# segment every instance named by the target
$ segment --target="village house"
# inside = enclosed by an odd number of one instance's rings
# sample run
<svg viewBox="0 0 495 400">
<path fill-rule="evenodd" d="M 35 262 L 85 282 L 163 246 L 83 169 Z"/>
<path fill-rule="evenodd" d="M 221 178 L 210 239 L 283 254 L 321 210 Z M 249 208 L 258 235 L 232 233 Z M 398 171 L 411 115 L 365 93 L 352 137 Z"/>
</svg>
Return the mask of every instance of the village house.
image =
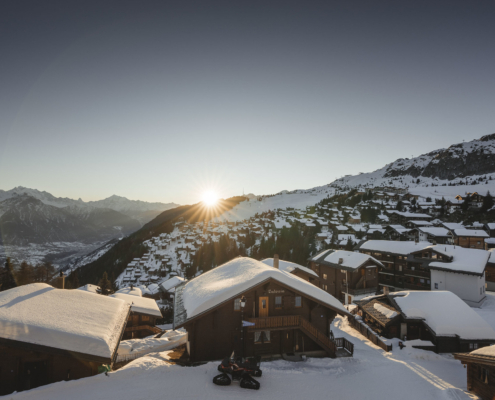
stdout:
<svg viewBox="0 0 495 400">
<path fill-rule="evenodd" d="M 419 213 L 404 212 L 400 212 L 396 210 L 387 211 L 388 217 L 389 215 L 389 220 L 391 225 L 400 225 L 405 226 L 407 222 L 415 220 L 424 220 L 428 221 L 432 219 L 432 216 L 427 214 Z"/>
<path fill-rule="evenodd" d="M 187 351 L 191 361 L 218 360 L 230 355 L 234 350 L 237 355 L 250 356 L 264 356 L 283 355 L 288 353 L 323 354 L 333 357 L 338 356 L 337 341 L 330 339 L 330 324 L 337 314 L 350 315 L 339 301 L 329 294 L 299 277 L 250 258 L 238 257 L 185 283 L 177 288 L 174 315 L 176 328 L 185 328 L 188 334 Z M 343 338 L 338 341 L 343 346 L 342 350 L 349 356 L 353 353 L 353 345 Z"/>
<path fill-rule="evenodd" d="M 159 286 L 160 290 L 162 294 L 162 298 L 166 300 L 172 300 L 175 292 L 175 288 L 179 285 L 185 282 L 185 279 L 179 276 L 175 276 L 162 283 Z"/>
<path fill-rule="evenodd" d="M 385 227 L 385 229 L 384 236 L 390 240 L 397 241 L 405 241 L 409 240 L 409 235 L 410 229 L 408 229 L 401 225 L 389 225 Z"/>
<path fill-rule="evenodd" d="M 308 260 L 309 266 L 319 277 L 321 288 L 346 304 L 352 304 L 355 299 L 368 295 L 377 293 L 378 285 L 378 276 L 377 267 L 384 267 L 379 261 L 368 255 L 349 251 L 339 250 L 325 250 Z"/>
<path fill-rule="evenodd" d="M 80 290 L 62 290 L 43 283 L 35 283 L 0 292 L 0 395 L 4 395 L 17 391 L 26 390 L 58 381 L 77 379 L 92 376 L 111 367 L 115 360 L 118 348 L 131 308 L 124 301 Z"/>
<path fill-rule="evenodd" d="M 417 227 L 419 228 L 412 229 L 409 233 L 410 237 L 414 240 L 419 241 L 427 241 L 434 244 L 445 244 L 449 243 L 450 235 L 448 230 L 442 227 Z"/>
<path fill-rule="evenodd" d="M 378 278 L 378 283 L 381 288 L 386 288 L 390 291 L 401 291 L 405 289 L 414 290 L 448 290 L 456 294 L 468 304 L 474 307 L 480 307 L 486 297 L 485 290 L 485 271 L 489 259 L 490 253 L 484 250 L 468 249 L 451 245 L 433 245 L 428 242 L 368 241 L 360 244 L 359 251 L 372 256 L 385 265 L 379 269 Z"/>
<path fill-rule="evenodd" d="M 132 294 L 116 293 L 108 297 L 110 297 L 122 300 L 131 306 L 131 312 L 125 328 L 123 339 L 125 340 L 145 337 L 155 333 L 159 333 L 162 331 L 155 326 L 157 319 L 162 317 L 161 312 L 154 299 L 142 297 L 138 295 Z"/>
<path fill-rule="evenodd" d="M 450 231 L 450 243 L 463 247 L 468 248 L 484 249 L 485 247 L 484 240 L 490 236 L 482 229 L 477 230 L 467 229 L 463 229 L 454 229 Z"/>
<path fill-rule="evenodd" d="M 467 389 L 474 394 L 483 400 L 491 400 L 495 398 L 495 346 L 489 346 L 475 349 L 469 353 L 455 353 L 454 358 L 461 361 L 467 368 Z"/>
<path fill-rule="evenodd" d="M 466 352 L 495 343 L 495 332 L 488 323 L 454 293 L 447 291 L 435 291 L 431 292 L 417 291 L 403 291 L 364 299 L 356 302 L 359 309 L 358 313 L 366 324 L 381 336 L 406 340 L 406 346 L 412 346 L 417 345 L 423 348 L 430 349 L 438 353 Z"/>
</svg>

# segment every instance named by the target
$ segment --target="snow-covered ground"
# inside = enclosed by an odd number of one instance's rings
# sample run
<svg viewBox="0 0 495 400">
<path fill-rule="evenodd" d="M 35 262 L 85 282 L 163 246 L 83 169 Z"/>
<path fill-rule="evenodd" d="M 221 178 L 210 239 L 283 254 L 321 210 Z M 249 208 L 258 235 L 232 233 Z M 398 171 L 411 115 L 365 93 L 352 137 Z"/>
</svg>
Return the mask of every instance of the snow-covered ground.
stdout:
<svg viewBox="0 0 495 400">
<path fill-rule="evenodd" d="M 214 386 L 212 379 L 217 373 L 217 363 L 213 362 L 195 368 L 173 365 L 167 362 L 167 352 L 150 354 L 134 361 L 118 371 L 70 382 L 60 382 L 27 392 L 10 395 L 4 398 L 21 399 L 51 400 L 66 399 L 77 400 L 99 398 L 124 400 L 142 398 L 160 400 L 168 396 L 180 399 L 250 399 L 254 396 L 272 400 L 281 399 L 285 400 L 306 398 L 319 399 L 351 399 L 382 400 L 384 396 L 393 398 L 430 400 L 445 399 L 471 399 L 466 393 L 466 371 L 461 364 L 450 355 L 441 355 L 409 347 L 400 350 L 395 343 L 392 353 L 386 353 L 348 326 L 345 319 L 337 317 L 332 328 L 337 338 L 343 336 L 355 343 L 354 358 L 318 359 L 311 358 L 304 362 L 295 363 L 282 360 L 262 363 L 263 376 L 259 379 L 262 388 L 258 392 L 242 389 L 236 384 L 226 387 Z"/>
<path fill-rule="evenodd" d="M 473 308 L 495 331 L 495 292 L 486 292 L 487 297 L 485 301 L 480 308 Z"/>
</svg>

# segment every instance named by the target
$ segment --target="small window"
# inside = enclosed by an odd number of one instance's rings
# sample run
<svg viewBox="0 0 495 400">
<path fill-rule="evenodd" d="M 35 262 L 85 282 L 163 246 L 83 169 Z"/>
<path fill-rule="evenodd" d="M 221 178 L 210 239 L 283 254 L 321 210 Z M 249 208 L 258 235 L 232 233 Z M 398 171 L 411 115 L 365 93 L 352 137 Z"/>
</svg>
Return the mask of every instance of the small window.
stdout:
<svg viewBox="0 0 495 400">
<path fill-rule="evenodd" d="M 474 350 L 478 348 L 478 343 L 469 343 L 469 348 L 470 350 Z"/>
<path fill-rule="evenodd" d="M 295 307 L 302 307 L 302 300 L 301 296 L 296 296 L 295 299 Z"/>
<path fill-rule="evenodd" d="M 239 298 L 237 299 L 235 299 L 234 304 L 234 311 L 240 311 L 241 307 L 241 299 Z"/>
<path fill-rule="evenodd" d="M 438 283 L 435 283 L 434 286 L 435 289 L 438 289 Z"/>
<path fill-rule="evenodd" d="M 327 274 L 323 274 L 323 279 L 326 280 L 327 280 Z"/>
<path fill-rule="evenodd" d="M 479 367 L 479 378 L 482 382 L 487 384 L 488 382 L 488 374 L 489 376 L 488 370 L 482 367 Z"/>
<path fill-rule="evenodd" d="M 259 344 L 270 343 L 270 331 L 255 331 L 254 334 L 254 342 L 255 344 Z"/>
<path fill-rule="evenodd" d="M 276 296 L 275 299 L 275 308 L 282 308 L 282 296 Z"/>
</svg>

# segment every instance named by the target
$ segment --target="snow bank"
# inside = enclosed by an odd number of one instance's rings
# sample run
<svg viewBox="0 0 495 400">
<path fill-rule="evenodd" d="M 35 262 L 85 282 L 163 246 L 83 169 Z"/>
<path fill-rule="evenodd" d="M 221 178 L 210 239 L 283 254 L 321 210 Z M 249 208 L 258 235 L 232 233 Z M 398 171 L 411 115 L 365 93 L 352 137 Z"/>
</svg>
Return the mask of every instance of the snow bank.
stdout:
<svg viewBox="0 0 495 400">
<path fill-rule="evenodd" d="M 137 313 L 150 315 L 160 317 L 162 317 L 159 307 L 154 299 L 147 298 L 131 295 L 119 293 L 115 293 L 109 297 L 111 297 L 123 300 L 124 301 L 131 306 L 131 311 Z"/>
<path fill-rule="evenodd" d="M 13 340 L 30 343 L 87 354 L 107 358 L 111 358 L 119 342 L 121 332 L 127 320 L 129 306 L 121 300 L 93 294 L 80 290 L 68 290 L 56 289 L 47 284 L 35 283 L 0 292 L 0 337 Z"/>
<path fill-rule="evenodd" d="M 180 294 L 181 298 L 176 301 L 182 300 L 187 319 L 192 318 L 256 286 L 269 279 L 273 279 L 283 284 L 307 295 L 325 304 L 343 314 L 349 313 L 338 300 L 326 292 L 304 280 L 294 275 L 281 270 L 270 267 L 259 261 L 246 257 L 239 257 L 201 275 L 185 284 Z"/>
<path fill-rule="evenodd" d="M 457 335 L 462 339 L 495 339 L 495 331 L 470 307 L 454 293 L 446 291 L 403 291 L 393 293 L 395 301 L 403 313 L 408 318 L 415 318 L 424 319 L 428 326 L 434 331 L 437 336 L 452 336 Z"/>
</svg>

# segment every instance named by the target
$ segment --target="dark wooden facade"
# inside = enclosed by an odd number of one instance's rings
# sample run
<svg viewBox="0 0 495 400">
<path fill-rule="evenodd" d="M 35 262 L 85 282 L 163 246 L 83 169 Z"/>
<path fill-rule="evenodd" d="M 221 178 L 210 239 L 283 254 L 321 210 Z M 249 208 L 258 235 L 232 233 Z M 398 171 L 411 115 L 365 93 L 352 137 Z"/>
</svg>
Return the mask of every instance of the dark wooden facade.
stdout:
<svg viewBox="0 0 495 400">
<path fill-rule="evenodd" d="M 314 261 L 310 261 L 309 265 L 311 269 L 317 273 L 320 279 L 320 288 L 324 290 L 336 298 L 347 304 L 351 302 L 345 298 L 345 292 L 353 295 L 374 294 L 378 286 L 378 274 L 377 263 L 369 260 L 359 268 L 355 270 L 347 270 L 341 265 Z"/>
<path fill-rule="evenodd" d="M 149 336 L 155 333 L 159 333 L 162 331 L 155 326 L 158 317 L 141 313 L 131 312 L 124 332 L 123 340 L 142 338 Z"/>
<path fill-rule="evenodd" d="M 485 249 L 484 237 L 474 236 L 457 236 L 453 231 L 452 234 L 452 240 L 451 238 L 452 244 L 453 244 L 466 248 Z"/>
<path fill-rule="evenodd" d="M 330 324 L 336 315 L 336 311 L 301 293 L 272 279 L 225 302 L 213 309 L 186 322 L 182 326 L 188 331 L 188 350 L 191 361 L 199 361 L 218 360 L 230 355 L 234 351 L 245 356 L 266 355 L 275 355 L 293 352 L 326 351 L 330 356 L 335 350 L 329 340 Z M 239 299 L 244 295 L 246 299 L 246 306 L 241 312 Z M 241 329 L 242 320 L 251 322 L 256 325 Z"/>
<path fill-rule="evenodd" d="M 495 357 L 470 354 L 454 354 L 454 357 L 459 360 L 465 365 L 467 366 L 467 386 L 468 390 L 478 396 L 483 400 L 493 400 L 495 397 Z"/>
</svg>

